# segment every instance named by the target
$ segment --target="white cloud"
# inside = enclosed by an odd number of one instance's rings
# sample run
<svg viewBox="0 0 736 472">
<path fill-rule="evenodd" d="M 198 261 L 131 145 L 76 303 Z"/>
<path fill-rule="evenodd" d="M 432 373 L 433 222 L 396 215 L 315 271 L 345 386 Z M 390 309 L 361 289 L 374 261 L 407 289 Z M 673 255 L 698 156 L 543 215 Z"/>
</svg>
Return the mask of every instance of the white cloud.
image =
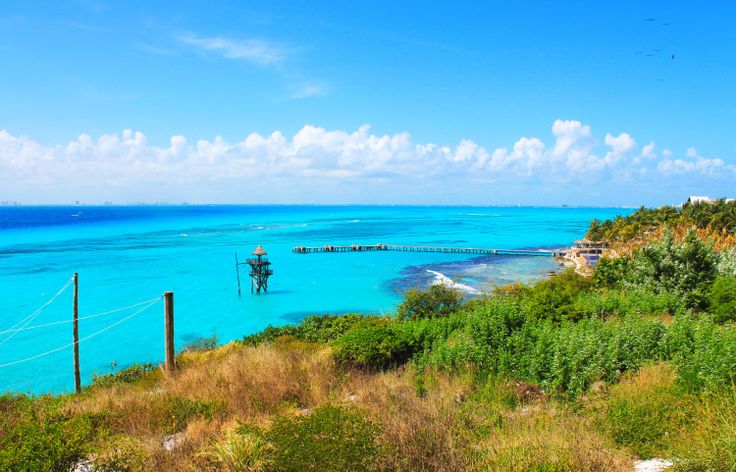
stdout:
<svg viewBox="0 0 736 472">
<path fill-rule="evenodd" d="M 472 140 L 464 139 L 455 146 L 413 142 L 408 133 L 376 135 L 365 125 L 352 132 L 306 126 L 290 137 L 276 131 L 268 135 L 253 133 L 237 143 L 219 137 L 209 140 L 191 140 L 183 136 L 172 136 L 166 146 L 152 145 L 141 131 L 126 130 L 119 134 L 107 134 L 94 138 L 84 134 L 64 145 L 44 145 L 29 138 L 0 131 L 0 200 L 71 201 L 82 198 L 93 200 L 164 200 L 168 199 L 210 201 L 306 201 L 339 202 L 349 194 L 373 196 L 373 201 L 402 201 L 402 195 L 416 193 L 418 198 L 428 192 L 453 192 L 458 195 L 480 196 L 492 192 L 490 185 L 500 185 L 513 189 L 529 186 L 543 192 L 569 184 L 579 196 L 588 192 L 600 194 L 600 182 L 624 182 L 632 188 L 645 189 L 684 176 L 694 179 L 701 175 L 730 187 L 736 178 L 736 167 L 720 158 L 707 158 L 696 154 L 685 159 L 673 159 L 666 148 L 662 152 L 662 160 L 642 159 L 654 155 L 654 143 L 650 142 L 638 153 L 635 139 L 627 133 L 605 135 L 602 146 L 598 144 L 589 126 L 577 121 L 556 120 L 552 127 L 553 146 L 549 147 L 539 137 L 521 137 L 510 148 L 500 147 L 490 150 Z"/>
<path fill-rule="evenodd" d="M 297 87 L 295 91 L 286 97 L 287 100 L 294 100 L 326 95 L 329 91 L 329 87 L 322 84 L 318 84 L 308 83 Z"/>
<path fill-rule="evenodd" d="M 654 141 L 653 141 L 643 147 L 641 152 L 640 157 L 648 159 L 652 159 L 656 157 L 656 145 Z"/>
<path fill-rule="evenodd" d="M 181 42 L 195 47 L 201 50 L 206 51 L 215 52 L 226 58 L 244 60 L 264 66 L 271 65 L 283 61 L 287 55 L 287 50 L 277 47 L 265 40 L 255 39 L 237 40 L 220 37 L 201 37 L 191 34 L 178 37 Z"/>
</svg>

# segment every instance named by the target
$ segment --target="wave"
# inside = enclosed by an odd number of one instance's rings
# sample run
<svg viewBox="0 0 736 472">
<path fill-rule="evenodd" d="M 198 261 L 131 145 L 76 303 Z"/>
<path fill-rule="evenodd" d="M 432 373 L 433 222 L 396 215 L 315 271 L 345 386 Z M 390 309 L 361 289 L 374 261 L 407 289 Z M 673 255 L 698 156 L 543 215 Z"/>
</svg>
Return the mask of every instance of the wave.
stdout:
<svg viewBox="0 0 736 472">
<path fill-rule="evenodd" d="M 480 293 L 478 290 L 468 285 L 456 282 L 440 272 L 435 271 L 427 269 L 426 272 L 433 274 L 436 278 L 432 281 L 432 285 L 444 285 L 448 287 L 463 291 L 472 294 L 476 294 Z"/>
</svg>

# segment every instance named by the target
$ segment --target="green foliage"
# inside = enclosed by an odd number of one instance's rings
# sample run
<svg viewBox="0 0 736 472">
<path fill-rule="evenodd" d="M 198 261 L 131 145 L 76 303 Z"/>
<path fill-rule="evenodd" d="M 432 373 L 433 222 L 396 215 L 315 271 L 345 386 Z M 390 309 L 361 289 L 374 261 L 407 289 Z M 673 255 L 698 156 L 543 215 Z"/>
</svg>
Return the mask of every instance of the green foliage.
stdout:
<svg viewBox="0 0 736 472">
<path fill-rule="evenodd" d="M 129 436 L 116 436 L 111 438 L 103 445 L 94 462 L 95 470 L 103 471 L 130 472 L 145 470 L 145 461 L 148 456 L 145 445 L 139 440 Z"/>
<path fill-rule="evenodd" d="M 709 299 L 710 311 L 717 322 L 736 321 L 736 277 L 719 277 L 714 282 L 710 290 Z"/>
<path fill-rule="evenodd" d="M 256 433 L 241 433 L 230 430 L 222 441 L 213 441 L 209 448 L 198 455 L 212 464 L 217 466 L 218 470 L 223 470 L 229 472 L 264 472 L 272 468 L 275 448 Z"/>
<path fill-rule="evenodd" d="M 404 325 L 386 318 L 373 318 L 370 323 L 360 323 L 336 340 L 333 344 L 333 357 L 340 366 L 371 370 L 381 370 L 396 366 L 409 360 L 414 351 L 415 344 L 410 331 L 403 329 Z"/>
<path fill-rule="evenodd" d="M 644 288 L 656 293 L 671 293 L 682 297 L 688 306 L 696 308 L 705 307 L 708 290 L 716 275 L 717 256 L 714 250 L 703 243 L 696 235 L 694 231 L 690 231 L 682 242 L 676 243 L 671 232 L 667 231 L 662 239 L 648 244 L 644 246 L 634 254 L 631 263 L 632 270 L 631 275 L 627 281 L 628 285 L 638 288 Z"/>
<path fill-rule="evenodd" d="M 524 303 L 530 316 L 540 319 L 547 319 L 557 321 L 565 319 L 575 319 L 579 318 L 575 305 L 576 297 L 584 291 L 590 288 L 592 284 L 589 279 L 578 274 L 572 270 L 567 270 L 549 279 L 541 281 L 526 290 L 523 294 Z"/>
<path fill-rule="evenodd" d="M 289 325 L 278 327 L 270 326 L 260 332 L 244 337 L 242 343 L 249 346 L 255 346 L 262 343 L 271 342 L 277 338 L 284 336 L 292 336 L 300 341 L 327 343 L 334 340 L 347 331 L 357 323 L 365 319 L 365 316 L 360 314 L 330 315 L 323 315 L 307 316 L 299 325 Z"/>
<path fill-rule="evenodd" d="M 33 398 L 7 394 L 0 397 L 0 470 L 17 471 L 68 471 L 75 462 L 84 457 L 89 452 L 90 444 L 98 428 L 98 421 L 93 415 L 74 415 L 64 410 L 61 400 L 48 397 Z"/>
<path fill-rule="evenodd" d="M 668 329 L 665 346 L 665 357 L 673 360 L 678 370 L 678 377 L 681 384 L 691 390 L 716 390 L 724 386 L 731 386 L 736 385 L 736 324 L 720 325 L 706 318 L 696 319 L 686 317 L 682 319 L 676 319 Z"/>
<path fill-rule="evenodd" d="M 617 398 L 608 405 L 605 419 L 607 428 L 616 442 L 627 447 L 638 456 L 645 458 L 660 456 L 671 448 L 671 439 L 679 430 L 687 425 L 687 419 L 689 397 L 672 386 L 663 386 L 647 389 L 641 393 L 635 392 L 624 398 Z"/>
<path fill-rule="evenodd" d="M 226 410 L 226 405 L 218 401 L 213 401 L 191 400 L 186 398 L 176 397 L 165 397 L 160 400 L 162 402 L 160 406 L 163 413 L 164 428 L 163 432 L 167 434 L 175 433 L 186 428 L 189 421 L 195 417 L 199 417 L 210 420 L 218 416 L 222 416 Z"/>
<path fill-rule="evenodd" d="M 621 257 L 611 259 L 605 257 L 598 260 L 593 277 L 594 285 L 598 287 L 602 287 L 611 288 L 622 285 L 622 283 L 628 279 L 631 269 L 631 261 L 629 258 Z"/>
<path fill-rule="evenodd" d="M 732 247 L 722 252 L 719 255 L 719 259 L 717 269 L 719 275 L 727 277 L 736 277 L 736 247 Z"/>
<path fill-rule="evenodd" d="M 459 309 L 462 305 L 463 296 L 462 293 L 455 289 L 442 284 L 435 284 L 424 290 L 416 288 L 407 291 L 404 295 L 404 301 L 398 306 L 398 313 L 399 317 L 407 319 L 419 319 L 428 318 L 445 317 Z"/>
<path fill-rule="evenodd" d="M 597 220 L 592 220 L 586 236 L 592 240 L 627 241 L 644 235 L 660 227 L 665 226 L 673 227 L 679 225 L 694 226 L 701 229 L 708 228 L 721 233 L 733 233 L 736 229 L 736 202 L 727 202 L 722 199 L 712 203 L 703 203 L 687 204 L 680 208 L 668 206 L 652 209 L 642 207 L 626 217 L 618 216 L 614 219 L 601 222 Z"/>
<path fill-rule="evenodd" d="M 153 372 L 157 371 L 156 366 L 151 363 L 146 363 L 142 364 L 134 364 L 118 372 L 103 374 L 93 374 L 92 386 L 102 388 L 111 386 L 117 384 L 135 383 Z"/>
<path fill-rule="evenodd" d="M 315 409 L 309 416 L 291 417 L 286 416 L 277 418 L 270 429 L 264 435 L 267 442 L 275 447 L 273 471 L 331 472 L 346 471 L 368 471 L 377 469 L 376 461 L 379 453 L 379 448 L 377 440 L 379 429 L 355 410 L 328 405 Z"/>
</svg>

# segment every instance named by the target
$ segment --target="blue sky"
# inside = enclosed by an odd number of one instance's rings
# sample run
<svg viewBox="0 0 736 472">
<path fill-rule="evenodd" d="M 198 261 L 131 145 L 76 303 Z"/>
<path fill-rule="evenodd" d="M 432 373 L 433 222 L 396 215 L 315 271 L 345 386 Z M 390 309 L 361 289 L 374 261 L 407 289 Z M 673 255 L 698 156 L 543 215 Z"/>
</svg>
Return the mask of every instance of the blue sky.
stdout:
<svg viewBox="0 0 736 472">
<path fill-rule="evenodd" d="M 179 201 L 233 203 L 417 203 L 651 205 L 681 201 L 688 194 L 733 195 L 736 177 L 736 3 L 660 1 L 588 2 L 285 2 L 113 2 L 82 0 L 37 2 L 9 0 L 0 11 L 0 199 L 34 203 L 75 201 Z M 241 183 L 254 172 L 262 176 L 246 190 Z M 176 174 L 175 182 L 159 177 L 167 172 Z"/>
</svg>

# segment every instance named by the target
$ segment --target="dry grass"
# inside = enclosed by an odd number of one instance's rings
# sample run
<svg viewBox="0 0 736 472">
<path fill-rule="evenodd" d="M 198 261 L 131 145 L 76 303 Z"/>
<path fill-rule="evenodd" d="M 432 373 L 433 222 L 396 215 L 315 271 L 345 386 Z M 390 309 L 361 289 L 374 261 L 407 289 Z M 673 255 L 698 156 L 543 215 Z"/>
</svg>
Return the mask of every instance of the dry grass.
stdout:
<svg viewBox="0 0 736 472">
<path fill-rule="evenodd" d="M 422 397 L 417 394 L 414 371 L 407 369 L 374 374 L 341 371 L 333 365 L 328 347 L 288 340 L 253 348 L 230 345 L 207 352 L 186 353 L 179 359 L 181 368 L 177 375 L 151 383 L 96 388 L 74 400 L 70 407 L 73 411 L 104 414 L 117 437 L 97 445 L 100 460 L 113 465 L 122 463 L 132 470 L 223 470 L 223 464 L 204 459 L 216 444 L 223 444 L 240 423 L 268 428 L 272 416 L 279 414 L 302 414 L 321 405 L 340 403 L 354 405 L 380 426 L 383 449 L 380 466 L 384 470 L 407 471 L 524 470 L 625 470 L 630 463 L 628 456 L 593 428 L 590 420 L 559 407 L 544 396 L 530 395 L 534 385 L 502 382 L 475 389 L 472 373 L 451 375 L 427 373 Z M 208 415 L 198 414 L 183 416 L 178 423 L 169 417 L 180 413 L 171 409 L 171 404 L 184 399 L 190 405 L 216 405 Z M 168 453 L 161 447 L 163 437 L 174 432 L 172 425 L 178 425 L 177 447 Z"/>
</svg>

